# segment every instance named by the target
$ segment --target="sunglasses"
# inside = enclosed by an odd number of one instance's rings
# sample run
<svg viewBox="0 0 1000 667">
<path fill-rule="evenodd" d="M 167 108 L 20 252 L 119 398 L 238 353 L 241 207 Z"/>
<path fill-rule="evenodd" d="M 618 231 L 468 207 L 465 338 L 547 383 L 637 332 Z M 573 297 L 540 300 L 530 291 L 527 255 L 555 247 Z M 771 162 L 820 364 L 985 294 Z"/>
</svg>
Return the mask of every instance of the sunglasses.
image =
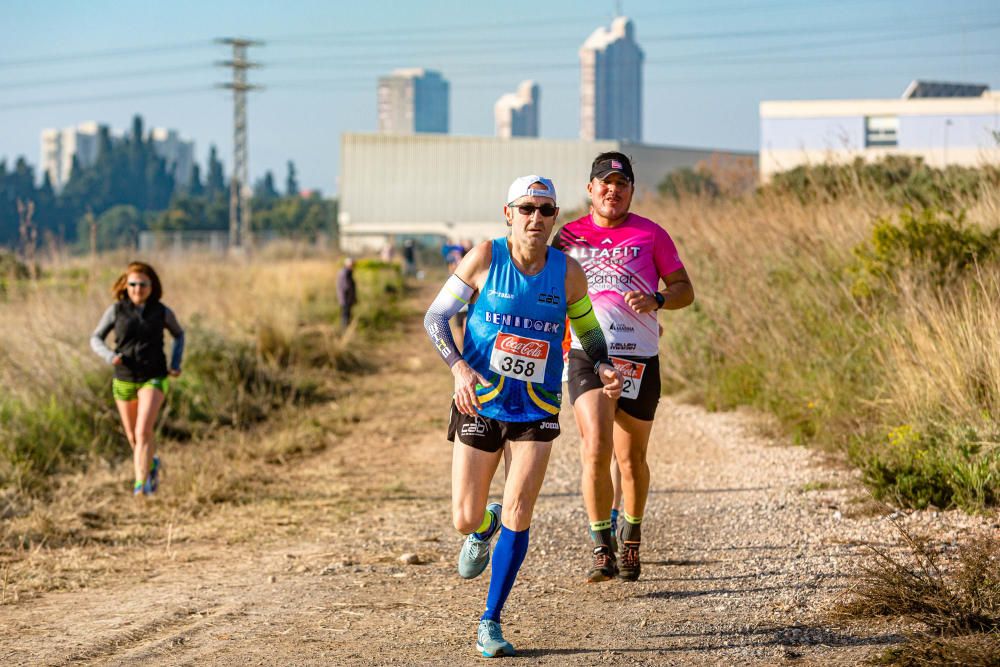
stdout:
<svg viewBox="0 0 1000 667">
<path fill-rule="evenodd" d="M 130 287 L 135 287 L 146 288 L 150 286 L 150 282 L 146 281 L 130 281 L 126 284 Z"/>
<path fill-rule="evenodd" d="M 515 207 L 522 215 L 531 216 L 537 209 L 543 217 L 552 217 L 557 212 L 557 207 L 550 204 L 544 204 L 540 206 L 536 206 L 532 204 L 522 204 Z"/>
</svg>

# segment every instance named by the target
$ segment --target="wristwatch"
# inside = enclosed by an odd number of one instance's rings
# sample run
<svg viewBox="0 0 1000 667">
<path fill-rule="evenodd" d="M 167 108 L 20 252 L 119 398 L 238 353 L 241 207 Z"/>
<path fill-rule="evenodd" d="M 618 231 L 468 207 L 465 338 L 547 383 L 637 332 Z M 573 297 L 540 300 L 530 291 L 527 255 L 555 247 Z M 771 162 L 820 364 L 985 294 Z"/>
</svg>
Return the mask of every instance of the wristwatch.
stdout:
<svg viewBox="0 0 1000 667">
<path fill-rule="evenodd" d="M 665 303 L 665 298 L 661 292 L 657 291 L 650 295 L 656 300 L 657 304 L 657 310 L 661 309 Z"/>
<path fill-rule="evenodd" d="M 605 357 L 595 362 L 593 367 L 595 374 L 599 374 L 599 368 L 602 364 L 606 364 L 614 368 L 613 362 L 609 357 Z"/>
</svg>

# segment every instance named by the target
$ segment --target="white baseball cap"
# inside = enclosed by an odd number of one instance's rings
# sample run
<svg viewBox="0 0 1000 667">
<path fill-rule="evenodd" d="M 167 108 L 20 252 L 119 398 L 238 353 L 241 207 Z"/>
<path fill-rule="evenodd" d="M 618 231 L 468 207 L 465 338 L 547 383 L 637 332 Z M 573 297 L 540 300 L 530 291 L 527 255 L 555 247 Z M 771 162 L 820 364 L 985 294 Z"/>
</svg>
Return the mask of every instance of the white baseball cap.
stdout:
<svg viewBox="0 0 1000 667">
<path fill-rule="evenodd" d="M 556 191 L 552 180 L 538 175 L 527 175 L 515 179 L 508 189 L 507 201 L 508 205 L 524 196 L 537 196 L 550 198 L 556 205 Z M 541 184 L 544 187 L 531 187 L 537 183 Z"/>
</svg>

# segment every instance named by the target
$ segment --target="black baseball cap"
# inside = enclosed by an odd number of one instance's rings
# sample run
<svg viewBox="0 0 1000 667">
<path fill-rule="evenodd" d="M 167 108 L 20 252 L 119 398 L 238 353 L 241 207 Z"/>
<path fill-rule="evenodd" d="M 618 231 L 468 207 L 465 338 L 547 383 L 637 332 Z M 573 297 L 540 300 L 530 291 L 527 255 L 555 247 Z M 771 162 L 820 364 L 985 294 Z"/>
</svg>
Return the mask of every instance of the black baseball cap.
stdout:
<svg viewBox="0 0 1000 667">
<path fill-rule="evenodd" d="M 629 158 L 624 155 L 617 154 L 612 156 L 601 155 L 593 162 L 590 179 L 597 178 L 603 181 L 610 173 L 621 173 L 632 185 L 635 182 L 634 175 Z"/>
</svg>

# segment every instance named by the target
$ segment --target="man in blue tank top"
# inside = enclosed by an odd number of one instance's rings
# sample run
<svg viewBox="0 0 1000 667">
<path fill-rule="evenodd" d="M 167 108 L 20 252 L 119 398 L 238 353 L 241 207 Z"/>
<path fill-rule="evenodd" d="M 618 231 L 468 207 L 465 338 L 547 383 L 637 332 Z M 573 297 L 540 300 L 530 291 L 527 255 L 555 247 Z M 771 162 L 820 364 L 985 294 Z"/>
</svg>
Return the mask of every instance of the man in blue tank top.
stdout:
<svg viewBox="0 0 1000 667">
<path fill-rule="evenodd" d="M 605 340 L 587 294 L 587 279 L 578 262 L 547 245 L 558 215 L 555 187 L 549 179 L 534 174 L 516 179 L 508 190 L 504 212 L 510 236 L 479 244 L 464 257 L 425 315 L 425 329 L 454 375 L 455 387 L 448 437 L 454 443 L 452 475 L 452 506 L 454 526 L 465 536 L 457 567 L 464 579 L 481 575 L 490 559 L 490 540 L 498 533 L 485 611 L 479 621 L 476 648 L 485 658 L 514 654 L 514 649 L 501 634 L 500 614 L 527 550 L 530 521 L 545 473 L 553 440 L 558 436 L 563 360 L 561 346 L 567 316 L 603 383 L 603 391 L 614 400 L 622 393 L 622 379 L 609 359 Z M 487 504 L 490 485 L 507 443 L 511 452 L 502 503 Z M 448 321 L 467 303 L 468 311 L 463 351 L 456 349 Z"/>
</svg>

